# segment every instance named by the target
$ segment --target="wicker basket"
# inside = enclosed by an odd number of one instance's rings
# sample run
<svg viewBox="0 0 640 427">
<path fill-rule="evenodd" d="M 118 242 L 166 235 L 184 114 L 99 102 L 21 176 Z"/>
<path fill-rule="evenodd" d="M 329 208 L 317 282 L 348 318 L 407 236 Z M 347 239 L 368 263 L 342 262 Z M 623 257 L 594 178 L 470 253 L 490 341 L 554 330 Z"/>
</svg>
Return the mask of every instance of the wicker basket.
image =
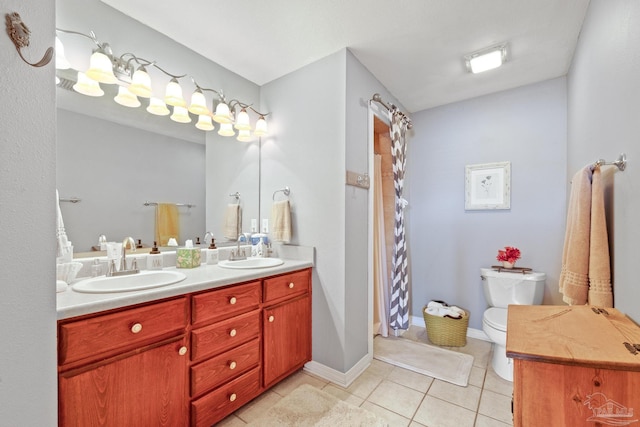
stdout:
<svg viewBox="0 0 640 427">
<path fill-rule="evenodd" d="M 469 319 L 469 315 L 468 311 L 464 310 L 464 316 L 460 319 L 455 319 L 428 314 L 424 306 L 423 312 L 428 338 L 434 345 L 460 347 L 466 345 L 466 337 Z"/>
</svg>

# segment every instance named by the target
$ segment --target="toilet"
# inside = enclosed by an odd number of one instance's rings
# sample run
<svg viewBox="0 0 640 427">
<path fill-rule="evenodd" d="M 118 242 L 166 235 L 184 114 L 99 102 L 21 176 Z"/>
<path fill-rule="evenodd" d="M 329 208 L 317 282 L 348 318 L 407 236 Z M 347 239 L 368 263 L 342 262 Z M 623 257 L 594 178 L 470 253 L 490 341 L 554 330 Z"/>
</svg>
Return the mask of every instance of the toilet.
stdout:
<svg viewBox="0 0 640 427">
<path fill-rule="evenodd" d="M 505 380 L 513 381 L 513 369 L 512 360 L 506 356 L 507 318 L 507 308 L 509 304 L 526 305 L 537 305 L 542 304 L 546 274 L 537 272 L 528 272 L 524 274 L 520 272 L 511 272 L 499 271 L 487 268 L 480 268 L 484 294 L 489 307 L 483 314 L 483 330 L 494 344 L 492 366 L 495 372 Z"/>
</svg>

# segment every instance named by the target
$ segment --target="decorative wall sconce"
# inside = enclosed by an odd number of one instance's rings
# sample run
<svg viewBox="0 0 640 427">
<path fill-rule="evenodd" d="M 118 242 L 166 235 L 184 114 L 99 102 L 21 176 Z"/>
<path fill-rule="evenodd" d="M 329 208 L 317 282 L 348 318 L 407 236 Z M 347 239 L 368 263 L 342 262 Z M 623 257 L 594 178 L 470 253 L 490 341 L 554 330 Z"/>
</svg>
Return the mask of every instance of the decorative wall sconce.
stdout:
<svg viewBox="0 0 640 427">
<path fill-rule="evenodd" d="M 26 63 L 34 67 L 41 67 L 47 65 L 53 57 L 54 50 L 51 46 L 46 50 L 44 55 L 41 60 L 35 63 L 30 62 L 25 59 L 22 53 L 21 49 L 29 46 L 29 41 L 30 31 L 17 12 L 14 12 L 9 14 L 5 14 L 6 22 L 6 29 L 7 33 L 14 44 L 21 59 Z"/>
<path fill-rule="evenodd" d="M 138 98 L 145 98 L 149 100 L 145 110 L 151 114 L 162 116 L 170 115 L 170 119 L 179 123 L 189 123 L 193 121 L 190 114 L 197 116 L 196 128 L 205 131 L 212 131 L 215 127 L 212 120 L 221 125 L 217 133 L 223 136 L 236 136 L 235 128 L 238 132 L 237 140 L 245 142 L 268 134 L 267 125 L 265 118 L 269 113 L 261 113 L 250 105 L 234 99 L 227 102 L 222 90 L 200 87 L 192 76 L 191 80 L 195 86 L 188 107 L 183 95 L 183 90 L 179 80 L 188 74 L 178 75 L 170 73 L 153 61 L 142 58 L 132 53 L 125 53 L 116 57 L 108 43 L 101 43 L 92 30 L 88 35 L 77 32 L 58 28 L 57 32 L 79 35 L 90 39 L 96 46 L 90 58 L 89 68 L 83 72 L 78 70 L 75 84 L 73 88 L 76 92 L 89 96 L 103 96 L 104 92 L 99 84 L 118 84 L 118 93 L 113 100 L 124 107 L 137 108 L 143 105 Z M 162 99 L 152 96 L 152 81 L 147 69 L 154 68 L 170 78 Z M 68 62 L 64 57 L 64 50 L 61 42 L 56 37 L 56 69 L 69 68 Z M 213 92 L 212 109 L 208 108 L 204 92 Z M 258 116 L 253 133 L 250 121 L 249 110 Z"/>
</svg>

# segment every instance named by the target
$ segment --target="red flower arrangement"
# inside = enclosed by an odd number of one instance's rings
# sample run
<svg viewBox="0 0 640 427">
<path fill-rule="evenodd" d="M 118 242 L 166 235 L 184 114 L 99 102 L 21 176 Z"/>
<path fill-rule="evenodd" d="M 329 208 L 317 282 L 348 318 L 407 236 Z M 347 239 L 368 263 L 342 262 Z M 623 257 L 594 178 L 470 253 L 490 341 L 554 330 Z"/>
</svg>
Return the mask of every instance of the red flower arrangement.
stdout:
<svg viewBox="0 0 640 427">
<path fill-rule="evenodd" d="M 496 258 L 499 261 L 505 261 L 511 263 L 515 263 L 516 260 L 520 259 L 521 253 L 519 249 L 515 247 L 505 246 L 504 250 L 498 250 L 498 254 Z"/>
</svg>

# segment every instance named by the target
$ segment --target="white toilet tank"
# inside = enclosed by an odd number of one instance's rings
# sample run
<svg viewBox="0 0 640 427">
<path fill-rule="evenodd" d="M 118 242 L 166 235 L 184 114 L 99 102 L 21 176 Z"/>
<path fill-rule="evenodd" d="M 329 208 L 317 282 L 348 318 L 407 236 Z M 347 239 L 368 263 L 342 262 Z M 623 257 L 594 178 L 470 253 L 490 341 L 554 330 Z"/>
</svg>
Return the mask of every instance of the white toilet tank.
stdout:
<svg viewBox="0 0 640 427">
<path fill-rule="evenodd" d="M 501 272 L 488 268 L 481 268 L 481 274 L 484 294 L 488 304 L 493 307 L 506 308 L 509 304 L 528 305 L 538 305 L 542 303 L 544 292 L 544 287 L 546 276 L 544 273 L 534 272 L 528 272 L 524 274 L 521 272 L 505 272 L 503 269 Z"/>
</svg>

